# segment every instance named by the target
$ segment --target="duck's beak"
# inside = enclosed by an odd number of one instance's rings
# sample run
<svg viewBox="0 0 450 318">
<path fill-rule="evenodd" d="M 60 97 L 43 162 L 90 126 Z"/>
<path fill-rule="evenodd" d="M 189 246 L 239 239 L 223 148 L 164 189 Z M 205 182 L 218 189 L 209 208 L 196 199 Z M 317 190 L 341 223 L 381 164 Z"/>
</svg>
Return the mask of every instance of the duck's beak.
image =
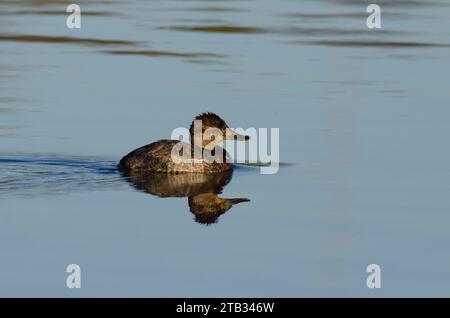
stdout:
<svg viewBox="0 0 450 318">
<path fill-rule="evenodd" d="M 242 141 L 246 141 L 250 139 L 250 136 L 246 135 L 242 135 L 230 129 L 228 129 L 226 139 L 233 140 Z"/>
</svg>

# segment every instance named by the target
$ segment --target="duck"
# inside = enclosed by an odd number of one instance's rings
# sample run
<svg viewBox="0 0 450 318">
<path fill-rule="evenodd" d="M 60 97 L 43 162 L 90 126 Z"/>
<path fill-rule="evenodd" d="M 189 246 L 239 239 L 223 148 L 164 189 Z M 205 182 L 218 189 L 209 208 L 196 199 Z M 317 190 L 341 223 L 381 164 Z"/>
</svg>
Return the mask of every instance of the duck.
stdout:
<svg viewBox="0 0 450 318">
<path fill-rule="evenodd" d="M 222 148 L 219 145 L 222 141 L 227 140 L 248 141 L 250 137 L 246 135 L 242 135 L 229 128 L 225 121 L 215 113 L 209 112 L 205 112 L 200 114 L 194 118 L 189 129 L 190 139 L 190 143 L 177 140 L 160 140 L 138 148 L 125 155 L 119 162 L 118 167 L 121 171 L 143 171 L 161 173 L 218 173 L 232 170 L 233 168 L 229 154 Z"/>
</svg>

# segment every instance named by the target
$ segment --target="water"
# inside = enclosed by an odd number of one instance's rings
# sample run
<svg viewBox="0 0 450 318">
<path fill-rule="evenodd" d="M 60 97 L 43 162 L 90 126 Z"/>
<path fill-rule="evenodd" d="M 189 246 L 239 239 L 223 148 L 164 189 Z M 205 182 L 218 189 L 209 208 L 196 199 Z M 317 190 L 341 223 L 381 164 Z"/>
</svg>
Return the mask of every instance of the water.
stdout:
<svg viewBox="0 0 450 318">
<path fill-rule="evenodd" d="M 382 30 L 368 30 L 365 25 L 367 1 L 354 0 L 290 1 L 120 1 L 78 1 L 82 8 L 82 29 L 67 30 L 64 1 L 0 1 L 0 238 L 0 296 L 290 296 L 450 296 L 449 216 L 449 106 L 450 6 L 446 1 L 378 1 L 382 8 Z M 188 198 L 190 188 L 180 195 L 158 196 L 153 187 L 119 173 L 114 165 L 128 151 L 157 139 L 168 138 L 175 127 L 188 127 L 193 117 L 203 111 L 217 112 L 233 127 L 280 127 L 280 161 L 287 163 L 274 175 L 261 175 L 256 167 L 240 167 L 214 191 L 222 198 L 239 198 L 251 200 L 234 205 L 211 222 L 200 222 L 195 213 L 198 201 Z M 82 289 L 70 290 L 65 286 L 67 264 L 78 263 L 82 269 Z M 382 271 L 382 289 L 371 290 L 366 287 L 367 264 L 380 264 Z M 183 180 L 163 180 L 161 184 L 185 184 Z"/>
</svg>

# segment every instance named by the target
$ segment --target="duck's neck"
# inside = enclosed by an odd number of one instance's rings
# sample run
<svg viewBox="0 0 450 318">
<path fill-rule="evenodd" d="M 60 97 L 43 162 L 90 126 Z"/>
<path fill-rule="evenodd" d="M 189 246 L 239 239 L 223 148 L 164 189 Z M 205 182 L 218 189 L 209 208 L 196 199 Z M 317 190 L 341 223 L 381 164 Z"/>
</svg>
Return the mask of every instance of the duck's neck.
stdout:
<svg viewBox="0 0 450 318">
<path fill-rule="evenodd" d="M 191 135 L 191 143 L 196 147 L 200 147 L 198 148 L 211 150 L 213 149 L 221 143 L 221 139 L 220 138 L 216 138 L 213 140 L 206 140 L 202 138 L 202 135 Z"/>
<path fill-rule="evenodd" d="M 195 134 L 191 134 L 191 143 L 196 147 L 203 149 L 205 145 L 202 137 L 202 133 L 199 133 Z"/>
</svg>

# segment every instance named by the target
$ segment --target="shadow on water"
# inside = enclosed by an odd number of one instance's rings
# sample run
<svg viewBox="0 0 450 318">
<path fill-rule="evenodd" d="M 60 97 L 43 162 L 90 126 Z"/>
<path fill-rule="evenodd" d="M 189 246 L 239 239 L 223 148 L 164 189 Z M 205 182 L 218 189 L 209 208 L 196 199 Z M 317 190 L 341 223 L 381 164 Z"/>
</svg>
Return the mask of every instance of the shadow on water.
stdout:
<svg viewBox="0 0 450 318">
<path fill-rule="evenodd" d="M 115 40 L 87 38 L 81 38 L 66 36 L 33 35 L 12 34 L 0 34 L 0 41 L 17 42 L 31 43 L 35 42 L 40 43 L 46 43 L 69 44 L 77 44 L 93 46 L 106 45 L 134 45 L 138 44 L 137 42 L 125 40 Z"/>
<path fill-rule="evenodd" d="M 222 198 L 218 194 L 222 193 L 223 189 L 232 179 L 232 171 L 214 174 L 167 174 L 143 172 L 124 171 L 123 174 L 126 179 L 134 188 L 152 195 L 164 198 L 175 197 L 187 197 L 188 204 L 190 211 L 194 214 L 196 222 L 207 225 L 217 223 L 219 216 L 230 210 L 232 206 L 242 202 L 247 202 L 251 200 L 244 198 Z"/>
<path fill-rule="evenodd" d="M 135 46 L 140 44 L 139 42 L 126 40 L 110 39 L 81 38 L 66 36 L 30 35 L 19 34 L 0 34 L 0 42 L 11 42 L 34 43 L 59 44 L 79 45 L 100 47 L 98 46 Z M 207 59 L 204 61 L 211 61 L 211 59 L 224 58 L 224 55 L 210 53 L 196 52 L 180 52 L 157 50 L 107 50 L 101 51 L 101 53 L 119 56 L 133 56 L 156 57 L 167 57 L 193 59 Z"/>
<path fill-rule="evenodd" d="M 269 32 L 263 28 L 246 26 L 230 25 L 201 25 L 199 26 L 176 26 L 162 27 L 159 29 L 166 30 L 178 31 L 195 32 L 220 33 L 228 33 L 247 34 L 251 34 L 264 33 Z"/>
<path fill-rule="evenodd" d="M 156 8 L 155 10 L 159 12 L 189 12 L 210 13 L 234 13 L 247 12 L 250 10 L 243 8 L 238 7 L 220 6 L 196 6 L 194 7 L 168 7 Z"/>
<path fill-rule="evenodd" d="M 0 12 L 0 16 L 26 16 L 30 15 L 30 16 L 34 15 L 39 16 L 67 16 L 67 13 L 63 10 L 19 10 L 15 11 L 4 11 Z M 122 16 L 121 13 L 112 12 L 94 11 L 83 11 L 83 16 L 103 17 Z"/>
<path fill-rule="evenodd" d="M 9 5 L 22 5 L 26 6 L 30 5 L 39 6 L 52 5 L 63 4 L 67 4 L 68 2 L 64 0 L 1 0 L 0 4 Z M 106 4 L 111 3 L 111 0 L 97 0 L 94 2 L 101 4 Z M 87 4 L 92 2 L 93 1 L 85 0 L 78 0 L 76 4 Z"/>
<path fill-rule="evenodd" d="M 220 58 L 225 56 L 223 55 L 213 54 L 207 53 L 193 52 L 189 53 L 164 51 L 152 50 L 134 50 L 136 51 L 130 50 L 107 50 L 102 53 L 113 55 L 124 55 L 154 57 L 167 57 L 190 58 Z"/>
<path fill-rule="evenodd" d="M 160 29 L 165 30 L 185 32 L 216 33 L 251 34 L 256 34 L 267 33 L 290 36 L 335 36 L 358 35 L 365 35 L 370 34 L 370 30 L 364 29 L 349 29 L 325 27 L 302 27 L 296 26 L 272 28 L 266 28 L 246 26 L 230 25 L 193 25 L 189 26 L 181 25 L 174 26 L 160 27 Z M 404 31 L 386 30 L 379 30 L 378 33 L 388 35 L 403 35 L 409 33 Z"/>
<path fill-rule="evenodd" d="M 93 46 L 135 46 L 139 44 L 139 42 L 126 40 L 110 39 L 81 38 L 66 36 L 30 35 L 19 34 L 0 34 L 0 41 L 11 42 L 34 43 L 61 44 Z M 147 57 L 169 57 L 193 59 L 214 58 L 222 58 L 225 56 L 211 53 L 193 52 L 180 52 L 156 50 L 106 50 L 101 53 L 112 55 L 144 56 Z"/>
<path fill-rule="evenodd" d="M 432 6 L 437 6 L 450 5 L 447 1 L 434 1 L 412 0 L 379 0 L 375 3 L 381 6 L 398 7 L 411 7 Z M 360 6 L 368 5 L 369 3 L 373 3 L 365 0 L 327 0 L 325 1 L 333 3 L 337 5 Z"/>
<path fill-rule="evenodd" d="M 318 45 L 323 46 L 346 47 L 374 47 L 397 48 L 450 48 L 450 44 L 435 43 L 429 42 L 419 42 L 397 41 L 382 41 L 360 40 L 320 40 L 316 41 L 295 41 L 291 43 L 298 44 Z"/>
</svg>

